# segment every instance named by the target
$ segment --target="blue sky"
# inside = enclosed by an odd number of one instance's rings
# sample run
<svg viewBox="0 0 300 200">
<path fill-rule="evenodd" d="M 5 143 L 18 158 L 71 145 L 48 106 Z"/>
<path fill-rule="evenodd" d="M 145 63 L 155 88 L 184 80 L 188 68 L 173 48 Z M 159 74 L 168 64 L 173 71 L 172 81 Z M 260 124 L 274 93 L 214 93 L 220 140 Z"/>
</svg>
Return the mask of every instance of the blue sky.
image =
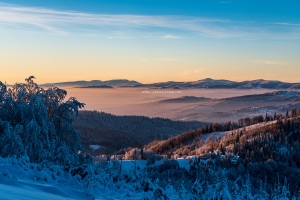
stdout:
<svg viewBox="0 0 300 200">
<path fill-rule="evenodd" d="M 266 1 L 252 0 L 187 0 L 184 1 L 180 0 L 119 0 L 100 0 L 102 1 L 90 0 L 81 1 L 75 0 L 52 0 L 48 1 L 32 0 L 15 0 L 3 1 L 0 2 L 24 6 L 31 6 L 48 8 L 62 10 L 69 10 L 86 12 L 91 13 L 122 14 L 160 15 L 178 15 L 207 17 L 235 19 L 240 20 L 244 20 L 269 21 L 269 22 L 280 21 L 299 22 L 299 5 L 300 5 L 299 1 L 286 1 L 270 0 Z"/>
<path fill-rule="evenodd" d="M 164 15 L 176 15 L 217 17 L 226 18 L 236 18 L 242 20 L 258 20 L 256 21 L 266 20 L 271 22 L 275 20 L 284 20 L 297 22 L 299 19 L 299 1 L 286 1 L 270 0 L 266 1 L 252 0 L 187 0 L 127 0 L 103 0 L 99 1 L 93 0 L 78 1 L 74 0 L 52 0 L 48 1 L 34 0 L 15 0 L 3 1 L 0 2 L 6 3 L 27 6 L 44 7 L 54 9 L 79 11 L 91 13 L 122 14 Z"/>
<path fill-rule="evenodd" d="M 47 82 L 100 79 L 105 80 L 119 78 L 134 79 L 145 83 L 170 80 L 181 81 L 196 80 L 208 77 L 239 80 L 264 78 L 295 82 L 300 82 L 296 73 L 300 74 L 300 14 L 299 10 L 300 2 L 294 1 L 252 1 L 248 0 L 232 1 L 228 0 L 210 1 L 138 0 L 116 1 L 112 0 L 96 1 L 88 0 L 84 1 L 56 0 L 47 1 L 33 0 L 24 1 L 18 0 L 0 1 L 0 68 L 5 69 L 6 73 L 0 75 L 0 81 L 14 82 L 22 80 L 27 76 L 33 74 L 42 82 Z"/>
</svg>

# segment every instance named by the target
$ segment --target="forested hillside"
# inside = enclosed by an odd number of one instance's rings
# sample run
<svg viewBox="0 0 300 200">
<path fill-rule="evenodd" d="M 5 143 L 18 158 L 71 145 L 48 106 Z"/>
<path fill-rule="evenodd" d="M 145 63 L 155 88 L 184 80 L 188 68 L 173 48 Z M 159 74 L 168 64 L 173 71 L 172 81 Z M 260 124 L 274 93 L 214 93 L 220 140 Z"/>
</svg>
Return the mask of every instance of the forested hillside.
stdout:
<svg viewBox="0 0 300 200">
<path fill-rule="evenodd" d="M 199 128 L 207 124 L 206 123 L 196 122 L 191 122 L 173 121 L 169 119 L 161 118 L 152 118 L 141 116 L 118 116 L 102 112 L 92 111 L 80 111 L 79 116 L 75 117 L 74 120 L 73 127 L 82 133 L 82 142 L 87 148 L 91 145 L 99 145 L 102 147 L 95 152 L 90 151 L 96 155 L 103 153 L 113 153 L 123 148 L 134 147 L 146 144 L 154 140 L 163 140 L 180 134 L 188 130 Z"/>
<path fill-rule="evenodd" d="M 146 150 L 152 150 L 159 154 L 163 154 L 171 158 L 175 158 L 189 156 L 193 156 L 197 158 L 193 163 L 193 170 L 198 170 L 207 167 L 216 172 L 220 172 L 225 170 L 229 190 L 233 193 L 245 187 L 245 183 L 250 184 L 249 191 L 257 196 L 267 198 L 274 199 L 273 193 L 282 193 L 283 199 L 290 199 L 287 197 L 298 196 L 299 194 L 300 184 L 299 180 L 300 176 L 300 123 L 299 112 L 294 108 L 291 114 L 284 117 L 281 116 L 272 121 L 263 122 L 259 125 L 255 125 L 250 128 L 245 127 L 227 132 L 227 134 L 221 134 L 222 132 L 217 132 L 220 137 L 210 137 L 211 133 L 207 134 L 204 129 L 192 130 L 170 139 L 163 141 L 153 142 L 146 146 Z M 202 181 L 211 181 L 210 177 L 202 177 Z"/>
<path fill-rule="evenodd" d="M 271 121 L 275 119 L 280 119 L 284 117 L 280 114 L 276 114 L 273 116 L 268 116 L 267 114 L 265 118 L 261 115 L 250 118 L 248 117 L 240 119 L 236 122 L 229 121 L 225 123 L 214 123 L 192 130 L 190 130 L 179 135 L 165 140 L 156 140 L 146 145 L 147 148 L 155 151 L 160 154 L 165 154 L 170 156 L 173 153 L 186 145 L 194 145 L 198 146 L 203 144 L 203 142 L 206 138 L 210 138 L 217 133 L 228 132 L 232 131 L 235 132 L 239 129 L 252 125 L 258 124 L 264 122 Z M 185 155 L 190 154 L 185 151 Z"/>
</svg>

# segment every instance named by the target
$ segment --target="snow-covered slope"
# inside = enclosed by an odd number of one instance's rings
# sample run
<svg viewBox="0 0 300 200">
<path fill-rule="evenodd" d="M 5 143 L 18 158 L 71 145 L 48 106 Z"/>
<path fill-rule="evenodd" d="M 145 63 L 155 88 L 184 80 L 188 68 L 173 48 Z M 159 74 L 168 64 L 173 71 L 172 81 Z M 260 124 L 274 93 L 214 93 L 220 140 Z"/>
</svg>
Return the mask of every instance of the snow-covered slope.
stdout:
<svg viewBox="0 0 300 200">
<path fill-rule="evenodd" d="M 213 132 L 208 134 L 204 134 L 202 137 L 203 142 L 204 141 L 208 138 L 210 138 L 212 140 L 221 139 L 232 134 L 234 132 L 239 132 L 244 129 L 246 131 L 253 130 L 262 127 L 272 124 L 274 124 L 278 121 L 277 120 L 273 120 L 275 121 L 264 122 L 248 126 L 244 128 L 240 128 L 235 130 L 229 131 Z"/>
<path fill-rule="evenodd" d="M 87 178 L 80 178 L 79 174 L 72 176 L 72 172 L 67 173 L 62 166 L 54 165 L 47 166 L 47 164 L 35 164 L 29 163 L 29 158 L 25 156 L 19 159 L 13 158 L 0 158 L 0 199 L 12 200 L 19 199 L 31 200 L 32 199 L 80 199 L 140 199 L 152 195 L 143 191 L 136 191 L 134 182 L 126 184 L 123 179 L 113 187 L 111 182 L 109 182 L 105 185 L 97 184 L 97 187 L 85 187 L 88 180 Z M 128 160 L 118 162 L 122 167 L 122 174 L 125 175 L 136 174 L 142 178 L 147 161 L 143 160 L 134 161 Z M 190 167 L 188 160 L 181 159 L 183 160 L 178 160 L 179 166 L 189 171 Z M 114 169 L 114 164 L 110 161 L 106 169 Z M 158 166 L 162 164 L 162 161 L 158 161 L 153 165 Z M 105 178 L 103 175 L 103 180 L 101 180 L 97 183 L 103 182 Z M 168 194 L 172 196 L 176 194 L 173 190 L 174 194 Z"/>
<path fill-rule="evenodd" d="M 25 156 L 20 159 L 12 158 L 0 158 L 0 199 L 13 199 L 11 200 L 20 199 L 88 199 L 89 197 L 84 189 L 81 188 L 80 185 L 75 185 L 73 180 L 70 175 L 63 173 L 61 166 L 53 166 L 49 168 L 41 168 L 41 165 L 33 164 L 28 162 L 29 158 Z"/>
</svg>

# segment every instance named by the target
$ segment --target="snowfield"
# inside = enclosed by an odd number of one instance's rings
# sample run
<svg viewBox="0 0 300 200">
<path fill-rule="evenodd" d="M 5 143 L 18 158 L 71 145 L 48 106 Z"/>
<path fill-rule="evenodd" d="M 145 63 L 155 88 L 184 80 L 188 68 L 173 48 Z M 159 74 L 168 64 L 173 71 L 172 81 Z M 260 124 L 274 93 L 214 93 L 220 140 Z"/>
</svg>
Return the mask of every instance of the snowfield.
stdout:
<svg viewBox="0 0 300 200">
<path fill-rule="evenodd" d="M 83 199 L 87 199 L 87 195 L 84 191 L 77 187 L 72 187 L 67 185 L 72 180 L 68 180 L 67 177 L 55 177 L 53 173 L 51 174 L 48 170 L 48 174 L 45 169 L 39 172 L 37 168 L 35 168 L 39 166 L 35 164 L 31 164 L 26 161 L 28 157 L 23 157 L 23 163 L 21 158 L 18 160 L 14 158 L 0 158 L 0 192 L 1 194 L 0 199 L 13 199 L 11 200 L 20 199 Z M 56 178 L 56 180 L 52 179 Z"/>
</svg>

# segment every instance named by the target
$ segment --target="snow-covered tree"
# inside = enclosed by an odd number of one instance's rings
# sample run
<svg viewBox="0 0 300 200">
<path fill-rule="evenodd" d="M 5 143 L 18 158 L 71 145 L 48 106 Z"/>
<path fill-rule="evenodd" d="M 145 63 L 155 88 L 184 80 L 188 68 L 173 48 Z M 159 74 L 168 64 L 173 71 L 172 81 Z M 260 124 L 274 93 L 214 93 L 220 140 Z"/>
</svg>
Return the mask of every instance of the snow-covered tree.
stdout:
<svg viewBox="0 0 300 200">
<path fill-rule="evenodd" d="M 25 83 L 18 83 L 7 89 L 6 85 L 0 82 L 0 140 L 1 146 L 0 155 L 4 157 L 11 156 L 15 156 L 20 157 L 27 154 L 31 162 L 41 162 L 45 160 L 71 166 L 80 164 L 91 161 L 90 156 L 80 142 L 80 133 L 72 127 L 72 115 L 78 115 L 78 110 L 85 105 L 79 102 L 76 98 L 72 97 L 65 101 L 64 100 L 67 94 L 67 91 L 54 87 L 50 87 L 46 89 L 39 87 L 34 81 L 35 77 L 31 76 L 25 79 Z"/>
<path fill-rule="evenodd" d="M 21 133 L 23 129 L 22 125 L 18 125 L 13 128 L 10 125 L 7 121 L 4 122 L 0 120 L 0 129 L 4 130 L 3 131 L 3 133 L 0 139 L 0 144 L 2 148 L 1 148 L 0 152 L 3 157 L 9 157 L 13 156 L 18 155 L 23 151 L 23 146 L 22 141 L 20 137 L 20 133 Z"/>
</svg>

